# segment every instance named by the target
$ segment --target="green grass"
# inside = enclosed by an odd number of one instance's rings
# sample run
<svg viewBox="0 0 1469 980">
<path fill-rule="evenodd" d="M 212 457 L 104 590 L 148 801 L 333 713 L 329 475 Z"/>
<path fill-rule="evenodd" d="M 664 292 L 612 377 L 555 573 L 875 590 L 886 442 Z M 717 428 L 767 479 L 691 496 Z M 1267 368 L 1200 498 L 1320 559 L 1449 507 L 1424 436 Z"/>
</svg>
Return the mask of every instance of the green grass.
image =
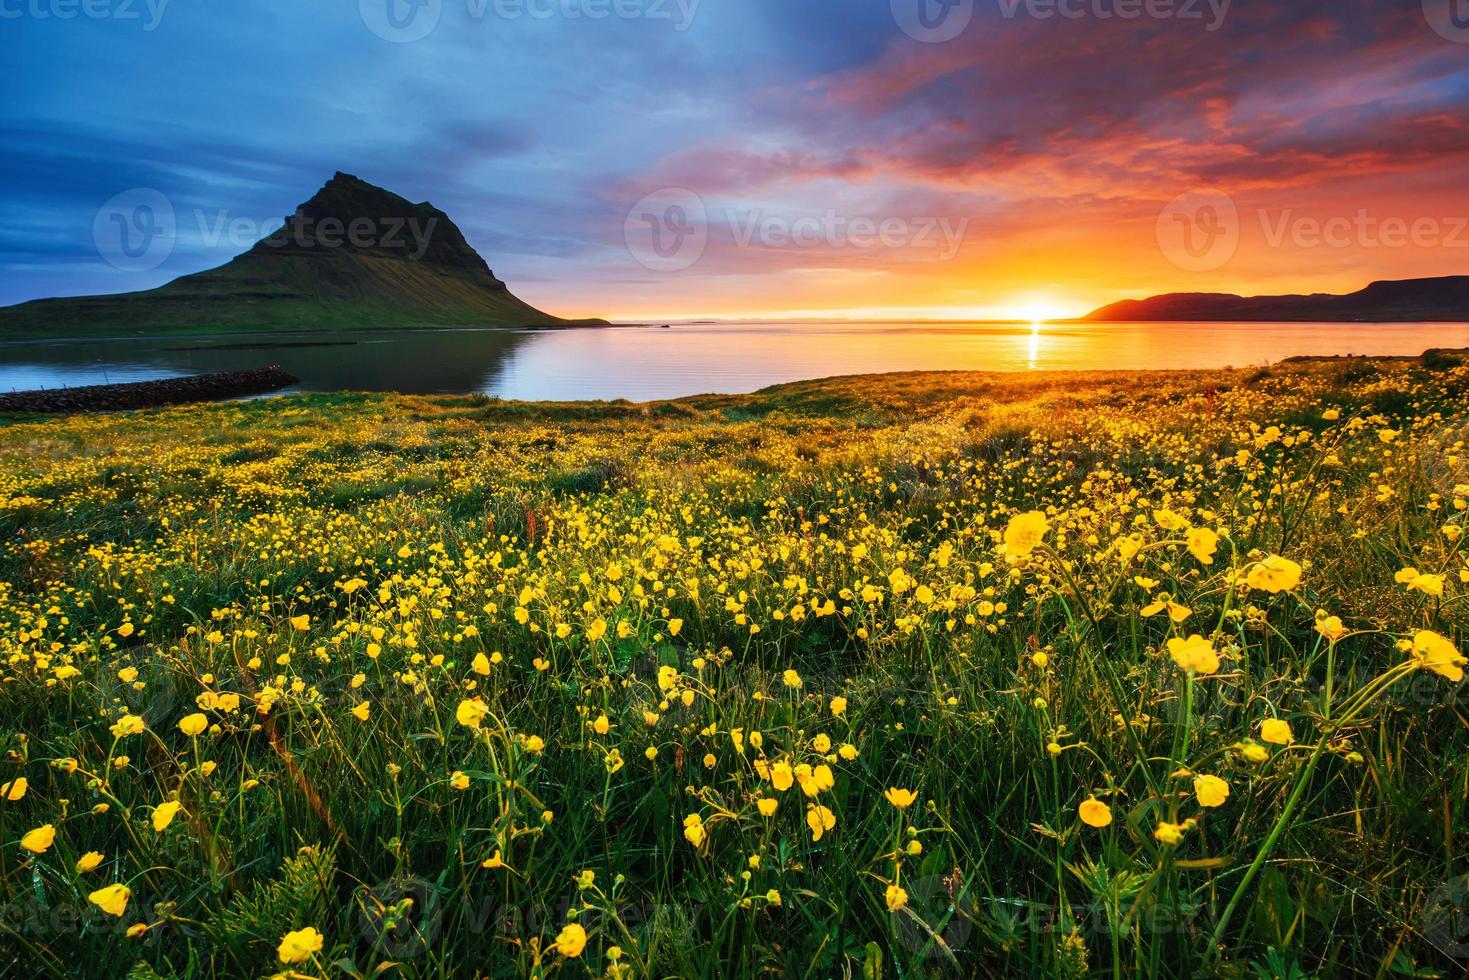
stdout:
<svg viewBox="0 0 1469 980">
<path fill-rule="evenodd" d="M 545 404 L 381 395 L 308 396 L 0 426 L 0 783 L 26 777 L 26 794 L 0 804 L 0 972 L 34 975 L 570 976 L 1459 976 L 1464 962 L 1469 780 L 1462 686 L 1398 646 L 1426 630 L 1463 645 L 1466 368 L 1386 361 L 1369 371 L 1308 364 L 1245 372 L 1001 376 L 945 373 L 836 379 L 658 404 Z M 1221 657 L 1208 677 L 1182 671 L 1168 644 L 1198 633 Z M 1018 513 L 1044 513 L 1044 537 L 1027 557 L 1005 554 L 1005 532 Z M 284 935 L 308 927 L 322 934 L 322 951 L 286 966 L 277 953 Z M 1257 567 L 1270 554 L 1300 565 L 1300 583 L 1267 592 Z M 87 897 L 112 882 L 131 889 L 120 917 Z M 1204 807 L 1194 776 L 1224 779 L 1229 798 Z M 811 767 L 812 793 L 777 782 L 783 765 Z M 1207 564 L 1184 539 L 1203 527 L 1221 535 Z M 1294 744 L 1262 743 L 1262 721 L 1288 720 Z M 25 833 L 50 823 L 57 833 L 41 854 L 20 846 Z M 1089 797 L 1109 806 L 1106 828 L 1078 819 Z M 571 923 L 585 931 L 584 949 L 554 945 Z M 141 716 L 145 732 L 114 737 L 121 715 Z M 181 813 L 159 832 L 152 814 L 173 799 Z M 917 794 L 904 811 L 884 797 L 890 786 Z M 1343 620 L 1343 635 L 1319 628 L 1318 609 Z M 197 712 L 209 727 L 192 737 L 179 724 Z M 103 854 L 96 870 L 75 870 L 85 851 Z M 455 716 L 478 699 L 477 727 Z"/>
<path fill-rule="evenodd" d="M 9 340 L 304 331 L 332 331 L 501 326 L 567 326 L 586 322 L 562 320 L 524 303 L 488 276 L 422 262 L 362 255 L 343 250 L 316 255 L 247 253 L 218 268 L 182 277 L 155 289 L 113 295 L 44 299 L 0 309 L 0 338 Z"/>
</svg>

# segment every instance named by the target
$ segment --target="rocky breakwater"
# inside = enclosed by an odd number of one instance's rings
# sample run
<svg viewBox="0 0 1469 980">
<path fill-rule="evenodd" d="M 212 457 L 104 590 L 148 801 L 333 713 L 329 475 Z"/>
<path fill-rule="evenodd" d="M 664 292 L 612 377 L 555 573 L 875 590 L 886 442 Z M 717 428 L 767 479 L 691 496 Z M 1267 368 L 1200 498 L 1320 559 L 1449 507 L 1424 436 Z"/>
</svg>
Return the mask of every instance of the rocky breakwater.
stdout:
<svg viewBox="0 0 1469 980">
<path fill-rule="evenodd" d="M 69 413 L 118 411 L 239 397 L 270 392 L 295 384 L 298 380 L 276 364 L 261 369 L 233 372 L 223 372 L 141 382 L 5 393 L 0 393 L 0 412 Z"/>
</svg>

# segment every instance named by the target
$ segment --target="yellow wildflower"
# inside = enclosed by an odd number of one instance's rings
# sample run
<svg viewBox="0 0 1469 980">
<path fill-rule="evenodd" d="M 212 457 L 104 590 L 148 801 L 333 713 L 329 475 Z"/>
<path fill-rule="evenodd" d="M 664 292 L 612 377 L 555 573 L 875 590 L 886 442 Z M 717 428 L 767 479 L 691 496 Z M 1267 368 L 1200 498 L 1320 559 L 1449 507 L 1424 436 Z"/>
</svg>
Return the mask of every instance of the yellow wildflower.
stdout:
<svg viewBox="0 0 1469 980">
<path fill-rule="evenodd" d="M 1214 775 L 1199 775 L 1194 778 L 1193 785 L 1196 798 L 1201 806 L 1208 808 L 1220 807 L 1225 802 L 1229 794 L 1229 784 L 1224 780 Z"/>
<path fill-rule="evenodd" d="M 581 955 L 585 947 L 588 937 L 583 927 L 576 923 L 568 923 L 555 938 L 554 947 L 563 957 L 575 958 Z"/>
<path fill-rule="evenodd" d="M 1464 666 L 1469 662 L 1448 639 L 1430 630 L 1421 630 L 1413 637 L 1411 649 L 1412 656 L 1419 668 L 1431 671 L 1457 683 L 1464 679 Z"/>
<path fill-rule="evenodd" d="M 1049 521 L 1042 511 L 1031 511 L 1011 518 L 1004 532 L 1003 555 L 1013 563 L 1027 558 L 1042 541 L 1049 528 Z"/>
<path fill-rule="evenodd" d="M 904 788 L 890 787 L 885 791 L 884 795 L 888 802 L 898 809 L 905 809 L 912 805 L 917 799 L 917 794 L 910 790 Z"/>
<path fill-rule="evenodd" d="M 1196 633 L 1185 639 L 1176 637 L 1170 638 L 1167 644 L 1169 654 L 1180 668 L 1202 676 L 1217 673 L 1220 666 L 1218 655 L 1210 641 Z"/>
<path fill-rule="evenodd" d="M 132 892 L 127 886 L 120 884 L 111 884 L 91 892 L 88 897 L 89 902 L 99 908 L 106 913 L 115 917 L 120 917 L 124 914 Z"/>
<path fill-rule="evenodd" d="M 309 927 L 289 932 L 281 940 L 278 949 L 279 960 L 284 964 L 300 963 L 323 950 L 324 938 L 314 927 Z"/>
<path fill-rule="evenodd" d="M 1302 574 L 1301 566 L 1291 560 L 1275 555 L 1271 555 L 1250 567 L 1247 576 L 1247 583 L 1250 588 L 1275 594 L 1284 591 L 1291 591 L 1299 586 Z"/>
<path fill-rule="evenodd" d="M 1095 828 L 1104 828 L 1110 825 L 1113 820 L 1112 812 L 1106 804 L 1093 798 L 1088 798 L 1078 807 L 1078 814 L 1083 823 Z"/>
<path fill-rule="evenodd" d="M 57 834 L 53 824 L 48 823 L 34 829 L 23 835 L 20 841 L 20 845 L 23 849 L 38 854 L 43 853 L 51 847 Z"/>
<path fill-rule="evenodd" d="M 178 801 L 169 801 L 157 806 L 152 813 L 151 821 L 154 831 L 161 833 L 167 829 L 175 818 L 183 805 Z"/>
<path fill-rule="evenodd" d="M 1295 741 L 1291 727 L 1287 721 L 1272 718 L 1264 720 L 1261 724 L 1260 736 L 1263 741 L 1271 744 L 1284 745 L 1291 745 Z"/>
<path fill-rule="evenodd" d="M 461 700 L 456 709 L 456 720 L 462 726 L 477 729 L 488 713 L 488 706 L 479 698 Z"/>
</svg>

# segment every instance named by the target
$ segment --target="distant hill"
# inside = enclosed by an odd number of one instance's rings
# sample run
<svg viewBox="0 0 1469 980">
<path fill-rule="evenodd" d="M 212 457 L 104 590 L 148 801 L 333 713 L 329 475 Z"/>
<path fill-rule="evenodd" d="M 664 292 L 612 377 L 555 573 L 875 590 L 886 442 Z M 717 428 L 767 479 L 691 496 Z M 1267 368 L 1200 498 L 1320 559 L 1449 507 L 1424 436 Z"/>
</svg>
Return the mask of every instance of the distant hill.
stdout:
<svg viewBox="0 0 1469 980">
<path fill-rule="evenodd" d="M 122 294 L 36 300 L 0 309 L 0 337 L 68 337 L 189 332 L 495 326 L 568 326 L 600 324 L 605 321 L 567 321 L 535 308 L 513 295 L 445 213 L 427 203 L 418 204 L 340 171 L 283 223 L 281 228 L 223 266 L 180 278 L 152 290 Z"/>
<path fill-rule="evenodd" d="M 1219 293 L 1173 293 L 1142 300 L 1126 300 L 1100 308 L 1082 319 L 1093 321 L 1281 321 L 1362 322 L 1469 322 L 1469 276 L 1447 277 L 1375 282 L 1364 289 L 1347 295 L 1319 294 L 1246 297 Z"/>
</svg>

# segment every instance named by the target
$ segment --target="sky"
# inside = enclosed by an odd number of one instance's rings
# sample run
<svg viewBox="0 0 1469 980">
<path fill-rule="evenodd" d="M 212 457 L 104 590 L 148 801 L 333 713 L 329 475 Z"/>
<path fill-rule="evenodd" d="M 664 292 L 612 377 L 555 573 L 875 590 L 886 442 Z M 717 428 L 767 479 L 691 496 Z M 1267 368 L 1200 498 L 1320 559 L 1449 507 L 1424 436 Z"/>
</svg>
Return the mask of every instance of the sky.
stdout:
<svg viewBox="0 0 1469 980">
<path fill-rule="evenodd" d="M 0 302 L 142 289 L 224 262 L 270 231 L 339 169 L 446 211 L 518 296 L 557 315 L 641 319 L 842 317 L 1037 318 L 1078 315 L 1108 302 L 1171 291 L 1350 292 L 1374 280 L 1469 272 L 1469 0 L 310 0 L 0 0 L 0 63 L 7 67 L 0 128 Z M 166 250 L 137 259 L 118 253 L 114 214 L 135 215 L 139 200 L 170 215 Z"/>
</svg>

